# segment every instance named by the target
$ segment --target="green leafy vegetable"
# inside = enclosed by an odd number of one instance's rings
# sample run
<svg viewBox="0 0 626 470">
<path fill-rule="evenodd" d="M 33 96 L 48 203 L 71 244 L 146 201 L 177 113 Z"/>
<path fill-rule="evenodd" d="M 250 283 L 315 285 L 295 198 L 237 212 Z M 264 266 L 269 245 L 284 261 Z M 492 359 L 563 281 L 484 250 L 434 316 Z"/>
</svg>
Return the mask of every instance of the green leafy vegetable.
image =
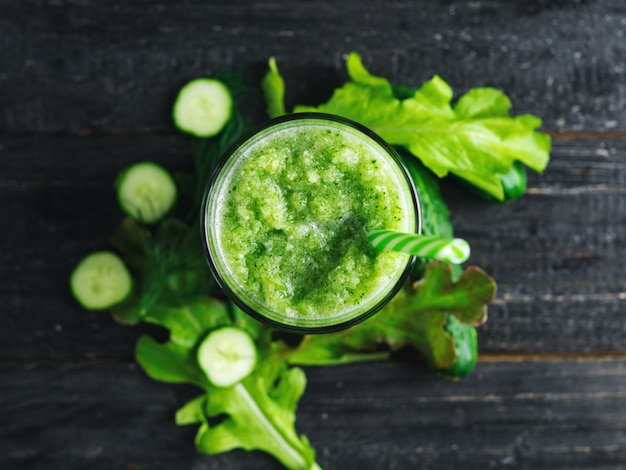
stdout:
<svg viewBox="0 0 626 470">
<path fill-rule="evenodd" d="M 114 309 L 115 317 L 123 323 L 136 323 L 149 310 L 156 305 L 184 305 L 192 298 L 198 295 L 211 293 L 215 285 L 215 281 L 205 260 L 200 238 L 197 230 L 178 219 L 168 218 L 164 220 L 151 232 L 129 218 L 125 218 L 112 236 L 111 244 L 124 255 L 127 263 L 139 272 L 138 288 L 130 300 Z"/>
<path fill-rule="evenodd" d="M 195 348 L 204 335 L 210 330 L 230 323 L 228 310 L 224 304 L 208 297 L 198 297 L 193 299 L 188 299 L 188 303 L 179 307 L 159 306 L 153 306 L 144 316 L 144 321 L 161 326 L 169 331 L 169 341 L 162 344 L 147 335 L 141 337 L 136 347 L 136 359 L 148 375 L 156 380 L 175 383 L 186 383 L 206 389 L 210 385 L 204 374 L 197 363 Z"/>
<path fill-rule="evenodd" d="M 209 454 L 216 454 L 238 448 L 249 450 L 258 449 L 263 450 L 275 456 L 286 468 L 295 470 L 320 468 L 315 461 L 315 452 L 305 437 L 297 435 L 294 430 L 295 413 L 298 401 L 304 390 L 306 383 L 304 372 L 297 368 L 286 368 L 280 364 L 264 361 L 256 373 L 233 387 L 211 390 L 206 410 L 209 417 L 226 416 L 219 424 L 211 426 L 206 422 L 202 424 L 196 438 L 196 444 L 198 449 Z"/>
<path fill-rule="evenodd" d="M 153 220 L 125 218 L 109 240 L 120 254 L 131 275 L 132 292 L 108 302 L 116 319 L 125 324 L 149 323 L 161 327 L 170 335 L 164 343 L 144 334 L 136 344 L 135 358 L 148 376 L 160 381 L 193 385 L 199 389 L 199 395 L 179 408 L 174 417 L 177 425 L 199 425 L 195 440 L 198 451 L 212 455 L 236 448 L 269 452 L 288 469 L 319 469 L 312 445 L 295 428 L 297 406 L 306 386 L 305 372 L 294 365 L 328 365 L 387 359 L 398 349 L 409 347 L 419 351 L 428 365 L 441 375 L 456 378 L 469 374 L 476 364 L 478 344 L 475 327 L 486 319 L 486 305 L 495 297 L 495 281 L 474 265 L 464 269 L 441 262 L 418 262 L 412 274 L 412 280 L 380 313 L 345 331 L 305 337 L 294 344 L 224 300 L 205 262 L 198 222 L 205 186 L 225 151 L 237 140 L 249 125 L 241 111 L 241 97 L 254 94 L 238 75 L 225 73 L 218 78 L 234 101 L 232 111 L 218 134 L 207 137 L 190 137 L 193 172 L 175 175 L 177 201 L 169 201 L 163 219 Z M 490 88 L 471 89 L 452 106 L 452 89 L 437 75 L 418 89 L 395 85 L 366 71 L 357 53 L 348 55 L 347 66 L 350 81 L 336 90 L 328 102 L 317 107 L 296 106 L 295 111 L 316 110 L 340 115 L 365 124 L 399 149 L 419 193 L 424 235 L 452 237 L 453 231 L 437 180 L 451 172 L 487 199 L 502 201 L 520 197 L 526 188 L 526 166 L 540 173 L 547 163 L 551 140 L 536 130 L 541 120 L 529 115 L 510 117 L 511 103 L 503 93 Z M 247 339 L 239 351 L 238 340 L 231 343 L 235 356 L 254 350 L 256 360 L 226 380 L 214 380 L 213 372 L 218 365 L 211 354 L 200 354 L 210 335 L 220 331 L 235 331 Z M 269 117 L 285 115 L 285 84 L 274 59 L 270 58 L 268 71 L 261 84 Z"/>
<path fill-rule="evenodd" d="M 248 316 L 244 317 L 223 303 L 208 297 L 198 297 L 185 306 L 177 307 L 158 307 L 147 313 L 143 320 L 165 327 L 171 333 L 167 343 L 159 343 L 149 336 L 142 336 L 137 344 L 136 353 L 137 361 L 149 376 L 156 380 L 174 383 L 185 383 L 200 387 L 205 393 L 191 401 L 176 413 L 177 424 L 201 424 L 195 440 L 199 451 L 210 454 L 214 454 L 238 448 L 249 450 L 258 449 L 272 454 L 287 468 L 296 470 L 319 468 L 315 462 L 315 453 L 306 438 L 297 434 L 295 430 L 295 412 L 298 401 L 304 390 L 306 383 L 303 371 L 296 368 L 288 368 L 286 362 L 271 354 L 270 329 L 262 326 Z M 241 382 L 229 387 L 216 387 L 208 381 L 197 360 L 197 348 L 207 335 L 235 325 L 254 336 L 260 357 L 257 368 Z M 218 424 L 209 425 L 209 418 L 222 418 Z"/>
<path fill-rule="evenodd" d="M 453 238 L 453 229 L 449 218 L 448 209 L 442 197 L 437 179 L 419 160 L 412 157 L 405 152 L 401 152 L 405 165 L 410 175 L 416 189 L 418 195 L 421 215 L 421 233 L 428 236 L 435 236 L 449 238 Z M 425 267 L 429 261 L 423 258 L 418 260 L 414 267 L 412 275 L 412 279 L 417 279 L 422 278 Z M 461 267 L 457 265 L 453 265 L 453 274 L 457 277 L 462 271 Z"/>
<path fill-rule="evenodd" d="M 417 159 L 401 154 L 405 157 L 404 162 L 411 176 L 420 197 L 420 203 L 422 218 L 422 234 L 449 237 L 453 237 L 453 228 L 449 218 L 446 205 L 441 195 L 436 177 Z M 468 375 L 476 365 L 478 353 L 478 343 L 476 329 L 474 325 L 462 323 L 452 314 L 446 311 L 446 320 L 443 330 L 453 338 L 456 359 L 453 365 L 447 368 L 439 369 L 440 373 L 451 378 L 458 378 Z M 423 259 L 417 262 L 412 273 L 412 279 L 422 279 L 428 261 Z M 451 265 L 452 279 L 457 281 L 463 270 L 457 265 Z"/>
<path fill-rule="evenodd" d="M 171 307 L 162 305 L 153 307 L 145 316 L 144 321 L 161 326 L 168 330 L 170 335 L 169 340 L 173 343 L 188 348 L 193 348 L 200 337 L 210 330 L 216 329 L 232 324 L 228 307 L 222 302 L 210 297 L 200 296 L 196 298 L 190 298 L 185 305 Z"/>
<path fill-rule="evenodd" d="M 446 369 L 454 364 L 456 355 L 453 338 L 445 331 L 447 312 L 451 313 L 461 322 L 472 325 L 479 325 L 486 320 L 486 306 L 495 296 L 495 282 L 481 270 L 475 267 L 468 267 L 457 281 L 453 283 L 451 268 L 447 263 L 434 261 L 427 266 L 423 279 L 401 291 L 387 306 L 373 317 L 347 330 L 323 335 L 306 337 L 298 349 L 289 356 L 289 361 L 294 364 L 327 365 L 346 362 L 346 355 L 350 357 L 361 356 L 370 351 L 376 351 L 381 344 L 386 344 L 392 351 L 408 346 L 418 349 L 436 369 Z"/>
<path fill-rule="evenodd" d="M 189 349 L 175 343 L 171 342 L 160 344 L 150 336 L 144 335 L 139 340 L 136 346 L 135 353 L 136 360 L 143 369 L 147 375 L 155 380 L 172 383 L 190 384 L 200 387 L 206 387 L 208 382 L 195 363 L 195 356 Z"/>
<path fill-rule="evenodd" d="M 175 421 L 177 425 L 181 426 L 206 423 L 207 421 L 205 408 L 208 401 L 208 394 L 202 394 L 188 402 L 176 411 L 175 417 Z"/>
<path fill-rule="evenodd" d="M 394 87 L 386 79 L 372 75 L 365 69 L 358 54 L 352 52 L 347 58 L 347 68 L 351 81 L 335 91 L 327 103 L 317 106 L 296 106 L 294 112 L 315 111 L 335 114 L 352 119 L 370 128 L 391 144 L 405 147 L 440 178 L 452 173 L 500 201 L 506 199 L 500 175 L 507 175 L 516 160 L 539 172 L 543 171 L 549 159 L 550 140 L 547 135 L 536 131 L 542 120 L 532 115 L 509 116 L 511 102 L 504 94 L 494 88 L 474 88 L 465 94 L 452 106 L 453 93 L 449 85 L 438 75 L 411 93 L 407 87 Z M 276 76 L 278 71 L 273 69 L 272 76 Z"/>
<path fill-rule="evenodd" d="M 401 153 L 405 165 L 415 186 L 419 199 L 422 223 L 422 234 L 430 236 L 449 237 L 453 237 L 453 228 L 450 221 L 447 207 L 442 197 L 437 179 L 420 161 L 405 154 Z"/>
</svg>

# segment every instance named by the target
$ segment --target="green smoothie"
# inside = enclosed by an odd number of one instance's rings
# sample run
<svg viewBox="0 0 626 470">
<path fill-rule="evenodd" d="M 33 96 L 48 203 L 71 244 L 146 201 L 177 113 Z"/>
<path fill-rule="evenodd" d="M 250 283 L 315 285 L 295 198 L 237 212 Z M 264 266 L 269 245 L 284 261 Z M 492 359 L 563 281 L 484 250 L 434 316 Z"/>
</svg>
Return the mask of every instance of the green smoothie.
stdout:
<svg viewBox="0 0 626 470">
<path fill-rule="evenodd" d="M 349 325 L 378 308 L 407 273 L 410 258 L 403 254 L 375 251 L 366 239 L 366 231 L 377 228 L 416 232 L 419 217 L 413 192 L 404 170 L 397 163 L 385 144 L 352 124 L 315 115 L 295 115 L 261 131 L 236 148 L 226 161 L 211 187 L 207 199 L 205 219 L 205 230 L 212 266 L 221 284 L 252 314 L 275 325 L 297 330 L 323 330 L 339 325 Z"/>
</svg>

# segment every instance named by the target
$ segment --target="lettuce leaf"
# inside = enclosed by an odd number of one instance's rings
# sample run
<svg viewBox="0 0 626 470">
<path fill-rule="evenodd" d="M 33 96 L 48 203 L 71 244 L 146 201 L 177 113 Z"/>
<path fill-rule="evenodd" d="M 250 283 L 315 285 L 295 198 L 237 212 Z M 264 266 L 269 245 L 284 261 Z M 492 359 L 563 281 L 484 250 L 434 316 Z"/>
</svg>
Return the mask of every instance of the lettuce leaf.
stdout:
<svg viewBox="0 0 626 470">
<path fill-rule="evenodd" d="M 440 178 L 452 173 L 500 202 L 506 199 L 501 176 L 509 174 L 515 161 L 519 161 L 537 172 L 542 172 L 548 163 L 551 144 L 549 136 L 536 130 L 541 126 L 541 119 L 532 115 L 509 116 L 511 103 L 507 96 L 495 89 L 486 87 L 470 89 L 452 106 L 453 93 L 451 88 L 440 76 L 435 76 L 415 91 L 405 87 L 395 87 L 384 78 L 371 75 L 363 66 L 360 55 L 353 52 L 347 57 L 347 70 L 351 80 L 335 91 L 329 101 L 318 106 L 296 105 L 294 112 L 323 112 L 342 116 L 358 122 L 373 130 L 390 144 L 405 148 Z M 282 96 L 284 85 L 274 62 L 273 63 L 264 83 L 265 99 L 271 99 L 272 109 L 278 109 L 277 98 Z"/>
<path fill-rule="evenodd" d="M 206 296 L 191 299 L 182 306 L 155 305 L 143 317 L 143 321 L 161 326 L 169 331 L 169 340 L 161 344 L 148 335 L 141 336 L 136 347 L 136 359 L 147 375 L 156 380 L 172 383 L 187 383 L 201 388 L 205 392 L 180 408 L 176 414 L 176 423 L 180 425 L 200 424 L 195 441 L 198 451 L 212 455 L 238 448 L 249 450 L 260 450 L 270 453 L 288 469 L 297 470 L 320 469 L 315 460 L 315 452 L 306 437 L 297 434 L 295 429 L 296 407 L 306 385 L 305 373 L 299 368 L 289 367 L 284 358 L 274 353 L 272 346 L 272 331 L 234 306 Z M 210 383 L 198 365 L 196 354 L 198 344 L 210 330 L 225 325 L 236 325 L 246 330 L 255 340 L 259 355 L 259 361 L 253 373 L 233 387 L 219 388 Z"/>
<path fill-rule="evenodd" d="M 356 357 L 364 359 L 381 345 L 386 345 L 392 351 L 408 346 L 420 351 L 432 367 L 439 370 L 451 367 L 455 362 L 457 355 L 453 338 L 446 330 L 447 315 L 454 315 L 459 322 L 477 326 L 486 320 L 486 305 L 495 297 L 496 283 L 478 267 L 469 266 L 456 282 L 452 281 L 451 266 L 436 260 L 428 265 L 422 279 L 401 291 L 392 301 L 373 317 L 347 330 L 321 335 L 307 336 L 300 345 L 289 357 L 289 363 L 304 365 L 331 365 L 344 363 Z"/>
<path fill-rule="evenodd" d="M 196 445 L 198 450 L 211 455 L 239 448 L 247 450 L 262 450 L 275 456 L 288 469 L 297 470 L 320 469 L 315 460 L 315 452 L 306 437 L 297 435 L 294 428 L 297 403 L 306 386 L 305 372 L 298 368 L 286 368 L 284 363 L 274 363 L 270 360 L 265 360 L 255 373 L 233 387 L 212 390 L 205 407 L 206 413 L 209 417 L 226 417 L 214 425 L 203 422 L 196 436 Z"/>
<path fill-rule="evenodd" d="M 209 387 L 208 381 L 200 369 L 196 362 L 196 357 L 194 351 L 190 349 L 172 342 L 160 343 L 148 335 L 142 335 L 137 343 L 135 350 L 135 358 L 146 374 L 154 380 L 171 383 L 186 384 L 194 385 L 203 388 Z"/>
<path fill-rule="evenodd" d="M 176 424 L 181 425 L 200 424 L 195 440 L 197 449 L 205 454 L 213 455 L 239 448 L 250 450 L 263 450 L 275 456 L 286 468 L 296 470 L 316 470 L 320 468 L 315 461 L 315 453 L 305 436 L 297 436 L 294 429 L 295 414 L 298 402 L 306 387 L 306 376 L 300 368 L 287 368 L 285 363 L 267 357 L 254 375 L 247 378 L 241 383 L 229 388 L 212 390 L 189 401 L 176 412 Z M 209 418 L 218 423 L 209 425 Z"/>
</svg>

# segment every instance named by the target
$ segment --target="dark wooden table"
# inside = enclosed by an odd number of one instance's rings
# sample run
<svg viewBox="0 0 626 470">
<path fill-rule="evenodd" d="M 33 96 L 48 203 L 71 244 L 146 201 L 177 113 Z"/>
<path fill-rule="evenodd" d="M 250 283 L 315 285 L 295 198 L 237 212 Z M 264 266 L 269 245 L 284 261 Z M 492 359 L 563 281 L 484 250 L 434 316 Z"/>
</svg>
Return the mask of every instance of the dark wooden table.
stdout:
<svg viewBox="0 0 626 470">
<path fill-rule="evenodd" d="M 324 469 L 575 469 L 614 470 L 626 468 L 626 39 L 626 4 L 619 0 L 595 1 L 354 1 L 104 1 L 0 0 L 0 308 L 0 469 L 280 469 L 267 454 L 238 451 L 215 457 L 196 455 L 193 444 L 194 427 L 175 427 L 172 414 L 195 390 L 151 381 L 133 361 L 133 349 L 142 329 L 119 326 L 105 313 L 86 313 L 71 299 L 67 277 L 77 261 L 89 252 L 107 247 L 107 238 L 121 218 L 111 183 L 119 170 L 132 162 L 150 158 L 175 169 L 190 167 L 188 141 L 174 130 L 169 115 L 174 94 L 185 81 L 223 67 L 243 72 L 251 81 L 260 78 L 270 55 L 276 56 L 288 85 L 288 103 L 319 103 L 345 79 L 343 56 L 350 51 L 360 52 L 368 69 L 396 83 L 417 86 L 437 72 L 460 93 L 473 86 L 496 86 L 512 97 L 514 112 L 540 115 L 554 142 L 551 164 L 542 176 L 531 174 L 528 193 L 518 202 L 497 206 L 477 200 L 447 181 L 443 186 L 456 232 L 473 244 L 471 263 L 482 267 L 498 281 L 499 292 L 480 331 L 480 360 L 473 374 L 457 383 L 436 378 L 418 362 L 393 362 L 307 369 L 308 385 L 298 411 L 297 429 L 308 436 Z"/>
</svg>

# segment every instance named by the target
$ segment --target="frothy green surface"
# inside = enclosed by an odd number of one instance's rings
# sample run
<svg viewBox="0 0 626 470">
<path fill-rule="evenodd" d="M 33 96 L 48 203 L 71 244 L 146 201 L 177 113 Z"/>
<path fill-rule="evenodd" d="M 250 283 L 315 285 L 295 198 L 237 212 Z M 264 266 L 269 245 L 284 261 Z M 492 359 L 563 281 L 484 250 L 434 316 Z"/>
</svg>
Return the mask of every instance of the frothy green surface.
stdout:
<svg viewBox="0 0 626 470">
<path fill-rule="evenodd" d="M 359 306 L 371 301 L 395 283 L 406 266 L 407 258 L 402 254 L 375 251 L 366 239 L 366 231 L 375 228 L 406 230 L 410 228 L 413 210 L 406 183 L 397 169 L 392 170 L 382 149 L 366 144 L 351 132 L 318 126 L 283 130 L 270 135 L 253 145 L 230 171 L 230 176 L 219 195 L 221 206 L 216 226 L 223 259 L 240 288 L 257 302 L 284 316 L 302 320 L 339 318 L 338 322 L 357 311 Z"/>
</svg>

